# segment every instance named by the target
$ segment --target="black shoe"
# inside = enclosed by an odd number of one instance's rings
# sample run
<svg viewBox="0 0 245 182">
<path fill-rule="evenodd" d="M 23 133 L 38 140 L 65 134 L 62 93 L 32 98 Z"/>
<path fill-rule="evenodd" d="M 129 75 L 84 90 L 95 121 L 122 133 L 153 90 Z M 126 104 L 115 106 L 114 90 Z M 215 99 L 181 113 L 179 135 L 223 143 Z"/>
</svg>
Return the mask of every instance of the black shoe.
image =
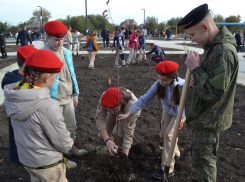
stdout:
<svg viewBox="0 0 245 182">
<path fill-rule="evenodd" d="M 179 160 L 180 158 L 180 156 L 175 156 L 174 158 L 175 160 Z"/>
<path fill-rule="evenodd" d="M 152 175 L 154 178 L 161 180 L 163 179 L 163 175 L 164 171 L 161 169 L 160 169 Z M 168 178 L 173 177 L 174 177 L 174 172 L 168 174 Z"/>
<path fill-rule="evenodd" d="M 126 63 L 125 67 L 129 67 L 131 65 L 127 63 Z"/>
<path fill-rule="evenodd" d="M 74 56 L 74 53 L 72 53 L 72 56 Z"/>
<path fill-rule="evenodd" d="M 79 54 L 77 52 L 77 58 Z"/>
<path fill-rule="evenodd" d="M 84 55 L 82 55 L 82 59 L 84 59 Z"/>
<path fill-rule="evenodd" d="M 5 57 L 2 59 L 7 59 L 9 57 Z"/>
<path fill-rule="evenodd" d="M 96 69 L 93 67 L 88 67 L 88 69 L 92 70 Z"/>
</svg>

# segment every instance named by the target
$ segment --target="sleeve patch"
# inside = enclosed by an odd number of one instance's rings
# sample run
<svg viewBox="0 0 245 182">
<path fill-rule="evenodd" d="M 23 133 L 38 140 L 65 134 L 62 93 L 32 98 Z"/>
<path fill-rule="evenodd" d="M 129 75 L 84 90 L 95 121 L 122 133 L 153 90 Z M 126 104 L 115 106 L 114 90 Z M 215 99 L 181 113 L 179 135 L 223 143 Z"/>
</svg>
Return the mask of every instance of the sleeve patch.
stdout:
<svg viewBox="0 0 245 182">
<path fill-rule="evenodd" d="M 210 84 L 216 89 L 223 90 L 225 89 L 225 72 L 222 73 L 216 76 L 212 79 L 210 80 Z"/>
</svg>

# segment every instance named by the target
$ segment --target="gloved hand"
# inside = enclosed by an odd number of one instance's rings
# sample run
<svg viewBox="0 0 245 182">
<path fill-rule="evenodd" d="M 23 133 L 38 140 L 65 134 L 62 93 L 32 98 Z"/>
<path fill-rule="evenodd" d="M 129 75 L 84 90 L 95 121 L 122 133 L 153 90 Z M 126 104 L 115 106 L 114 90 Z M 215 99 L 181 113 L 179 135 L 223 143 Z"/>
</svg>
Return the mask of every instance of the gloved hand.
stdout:
<svg viewBox="0 0 245 182">
<path fill-rule="evenodd" d="M 135 39 L 135 42 L 137 42 L 137 39 Z"/>
</svg>

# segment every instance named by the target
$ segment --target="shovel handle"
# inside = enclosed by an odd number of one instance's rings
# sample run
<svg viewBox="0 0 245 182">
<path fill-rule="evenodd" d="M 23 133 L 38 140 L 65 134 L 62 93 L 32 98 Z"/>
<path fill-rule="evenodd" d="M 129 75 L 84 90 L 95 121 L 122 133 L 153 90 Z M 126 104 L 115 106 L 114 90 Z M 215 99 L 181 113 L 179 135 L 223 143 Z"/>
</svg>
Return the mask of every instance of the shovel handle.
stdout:
<svg viewBox="0 0 245 182">
<path fill-rule="evenodd" d="M 171 145 L 170 150 L 167 161 L 163 176 L 163 181 L 166 182 L 168 181 L 167 178 L 169 172 L 169 168 L 172 160 L 172 157 L 175 146 L 176 141 L 178 134 L 178 132 L 180 125 L 182 117 L 182 115 L 184 108 L 185 101 L 187 93 L 187 91 L 189 84 L 191 74 L 191 70 L 189 69 L 188 68 L 186 73 L 185 80 L 185 81 L 181 97 L 179 107 L 178 113 L 176 121 L 176 126 L 175 126 L 173 135 Z"/>
</svg>

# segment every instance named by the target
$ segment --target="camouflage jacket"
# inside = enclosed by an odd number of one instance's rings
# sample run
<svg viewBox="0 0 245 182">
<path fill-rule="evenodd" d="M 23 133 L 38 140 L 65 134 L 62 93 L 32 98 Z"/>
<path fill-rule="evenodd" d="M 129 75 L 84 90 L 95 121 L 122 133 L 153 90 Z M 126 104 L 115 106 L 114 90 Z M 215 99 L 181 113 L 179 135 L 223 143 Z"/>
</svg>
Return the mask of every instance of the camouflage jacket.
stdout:
<svg viewBox="0 0 245 182">
<path fill-rule="evenodd" d="M 234 98 L 239 64 L 238 57 L 235 46 L 236 46 L 236 42 L 233 36 L 226 27 L 221 27 L 218 33 L 212 41 L 204 46 L 204 52 L 199 66 L 192 70 L 192 72 L 194 79 L 194 88 L 188 88 L 187 98 L 185 103 L 186 115 L 186 122 L 193 128 L 199 129 L 208 128 L 212 129 L 216 131 L 222 131 L 228 129 L 231 125 L 232 121 Z"/>
</svg>

